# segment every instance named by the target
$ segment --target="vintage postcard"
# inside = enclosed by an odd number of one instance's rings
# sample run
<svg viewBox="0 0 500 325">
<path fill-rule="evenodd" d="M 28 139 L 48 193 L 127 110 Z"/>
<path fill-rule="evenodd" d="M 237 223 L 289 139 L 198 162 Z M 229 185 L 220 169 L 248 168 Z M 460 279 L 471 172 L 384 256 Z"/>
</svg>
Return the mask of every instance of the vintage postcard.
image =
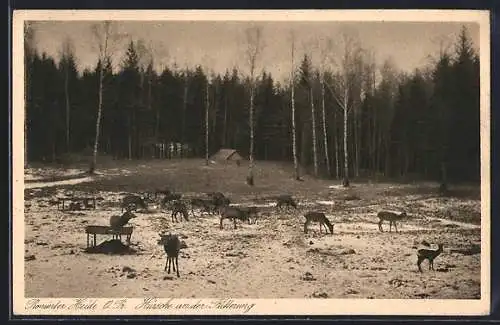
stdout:
<svg viewBox="0 0 500 325">
<path fill-rule="evenodd" d="M 13 139 L 12 294 L 14 315 L 484 315 L 490 312 L 490 12 L 450 10 L 170 11 L 26 10 L 13 12 Z"/>
</svg>

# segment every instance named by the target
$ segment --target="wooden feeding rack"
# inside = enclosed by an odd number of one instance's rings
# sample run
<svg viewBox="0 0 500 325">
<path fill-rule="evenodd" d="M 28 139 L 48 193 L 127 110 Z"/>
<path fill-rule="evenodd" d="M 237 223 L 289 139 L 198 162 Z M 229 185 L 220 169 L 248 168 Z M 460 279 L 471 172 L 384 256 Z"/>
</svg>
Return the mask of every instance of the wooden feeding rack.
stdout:
<svg viewBox="0 0 500 325">
<path fill-rule="evenodd" d="M 130 245 L 130 241 L 133 230 L 133 227 L 124 227 L 117 229 L 107 226 L 92 225 L 90 226 L 86 226 L 85 231 L 87 235 L 87 249 L 91 246 L 97 246 L 97 234 L 102 235 L 112 235 L 114 239 L 122 240 L 122 235 L 126 235 L 126 239 L 127 245 Z M 91 240 L 91 236 L 93 236 L 93 241 Z"/>
<path fill-rule="evenodd" d="M 70 203 L 70 207 L 72 203 L 79 203 L 83 205 L 83 207 L 88 208 L 96 209 L 96 198 L 92 197 L 72 197 L 70 198 L 59 198 L 58 201 L 58 209 L 66 210 L 67 209 L 65 204 L 68 200 Z"/>
</svg>

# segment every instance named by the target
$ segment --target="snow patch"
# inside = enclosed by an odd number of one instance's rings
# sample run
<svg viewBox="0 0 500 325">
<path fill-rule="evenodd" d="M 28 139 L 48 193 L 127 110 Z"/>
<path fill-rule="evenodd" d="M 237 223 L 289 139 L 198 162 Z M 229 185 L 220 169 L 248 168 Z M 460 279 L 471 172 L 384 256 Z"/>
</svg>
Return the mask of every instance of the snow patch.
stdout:
<svg viewBox="0 0 500 325">
<path fill-rule="evenodd" d="M 25 183 L 25 188 L 29 189 L 33 188 L 48 187 L 64 185 L 70 185 L 93 181 L 94 179 L 93 177 L 89 176 L 90 177 L 86 177 L 77 179 L 66 180 L 62 181 L 48 182 L 43 182 Z"/>
<path fill-rule="evenodd" d="M 271 203 L 261 204 L 251 204 L 235 203 L 231 203 L 230 206 L 240 207 L 241 206 L 251 206 L 259 208 L 275 207 L 276 205 L 276 203 L 272 202 Z"/>
<path fill-rule="evenodd" d="M 337 203 L 334 201 L 325 201 L 320 200 L 316 201 L 318 204 L 327 205 L 334 205 Z"/>
<path fill-rule="evenodd" d="M 331 185 L 327 187 L 330 189 L 336 189 L 343 190 L 348 189 L 342 185 Z"/>
<path fill-rule="evenodd" d="M 431 220 L 438 220 L 444 225 L 449 225 L 451 224 L 456 225 L 463 228 L 472 229 L 479 229 L 482 227 L 479 225 L 451 220 L 447 219 L 437 218 L 428 218 Z"/>
</svg>

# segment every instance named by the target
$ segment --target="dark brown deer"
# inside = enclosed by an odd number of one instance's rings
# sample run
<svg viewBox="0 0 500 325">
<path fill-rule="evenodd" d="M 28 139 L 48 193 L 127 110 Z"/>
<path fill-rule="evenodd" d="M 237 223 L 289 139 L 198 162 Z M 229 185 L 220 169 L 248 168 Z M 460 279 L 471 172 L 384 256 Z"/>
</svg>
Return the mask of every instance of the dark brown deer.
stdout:
<svg viewBox="0 0 500 325">
<path fill-rule="evenodd" d="M 389 221 L 390 227 L 390 232 L 392 232 L 392 225 L 394 225 L 396 232 L 398 232 L 396 222 L 402 220 L 402 219 L 407 217 L 406 212 L 403 212 L 399 214 L 393 212 L 387 211 L 382 211 L 378 212 L 377 216 L 379 219 L 378 225 L 379 227 L 379 231 L 383 232 L 382 225 L 383 221 Z"/>
<path fill-rule="evenodd" d="M 279 209 L 280 209 L 284 206 L 289 206 L 294 208 L 297 209 L 297 204 L 296 202 L 291 195 L 281 195 L 276 198 L 277 205 L 276 203 L 276 207 Z"/>
<path fill-rule="evenodd" d="M 110 217 L 110 227 L 115 230 L 118 230 L 124 226 L 128 223 L 130 219 L 135 218 L 136 218 L 136 215 L 132 213 L 130 209 L 127 209 L 126 212 L 121 215 L 114 215 Z"/>
<path fill-rule="evenodd" d="M 429 263 L 429 270 L 434 270 L 433 262 L 435 258 L 439 256 L 443 251 L 443 244 L 438 244 L 438 248 L 434 250 L 433 249 L 429 249 L 423 248 L 418 250 L 417 253 L 417 265 L 420 273 L 421 271 L 422 273 L 421 264 L 422 262 L 427 259 Z"/>
<path fill-rule="evenodd" d="M 170 274 L 171 264 L 173 264 L 173 271 L 177 273 L 177 277 L 180 277 L 179 270 L 178 262 L 178 258 L 181 247 L 181 242 L 177 235 L 167 234 L 169 235 L 160 234 L 161 239 L 156 242 L 160 245 L 162 245 L 167 256 L 167 258 L 165 266 L 164 271 L 167 271 L 167 265 L 168 267 L 168 274 Z"/>
<path fill-rule="evenodd" d="M 220 218 L 220 229 L 223 229 L 223 220 L 225 219 L 229 219 L 233 221 L 234 225 L 234 229 L 237 229 L 237 220 L 246 221 L 248 222 L 248 214 L 236 207 L 226 206 L 219 208 Z"/>
<path fill-rule="evenodd" d="M 320 226 L 320 234 L 322 231 L 322 226 L 329 230 L 332 235 L 334 226 L 328 219 L 324 213 L 315 211 L 311 211 L 307 213 L 303 216 L 307 219 L 306 220 L 304 224 L 304 233 L 307 233 L 308 227 L 308 225 L 312 222 L 318 222 Z"/>
<path fill-rule="evenodd" d="M 121 208 L 123 213 L 124 208 L 126 210 L 131 210 L 136 208 L 139 207 L 145 210 L 149 209 L 148 208 L 143 198 L 137 195 L 126 195 L 122 200 Z"/>
<path fill-rule="evenodd" d="M 186 205 L 186 204 L 181 201 L 174 201 L 171 206 L 172 212 L 171 219 L 172 217 L 172 222 L 178 222 L 177 216 L 178 214 L 182 214 L 182 215 L 186 221 L 189 221 L 188 213 L 188 209 Z"/>
</svg>

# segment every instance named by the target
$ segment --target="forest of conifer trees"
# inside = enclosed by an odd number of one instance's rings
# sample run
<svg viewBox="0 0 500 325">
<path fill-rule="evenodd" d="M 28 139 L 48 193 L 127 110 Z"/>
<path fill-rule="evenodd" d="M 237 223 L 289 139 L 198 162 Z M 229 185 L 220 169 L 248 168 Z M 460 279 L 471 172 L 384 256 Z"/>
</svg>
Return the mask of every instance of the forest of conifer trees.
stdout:
<svg viewBox="0 0 500 325">
<path fill-rule="evenodd" d="M 312 174 L 316 160 L 319 177 L 343 178 L 344 173 L 344 114 L 347 110 L 348 169 L 350 177 L 371 177 L 377 175 L 389 178 L 422 179 L 442 182 L 477 181 L 480 175 L 479 88 L 479 57 L 473 47 L 467 30 L 463 28 L 450 50 L 441 52 L 431 65 L 406 74 L 398 71 L 389 59 L 379 67 L 362 51 L 344 73 L 315 66 L 308 54 L 298 58 L 293 82 L 278 83 L 267 70 L 260 71 L 255 85 L 254 112 L 254 154 L 256 160 L 293 161 L 291 103 L 291 86 L 294 90 L 298 162 L 305 170 Z M 125 57 L 106 57 L 104 61 L 99 60 L 93 69 L 79 72 L 70 46 L 57 58 L 38 52 L 34 43 L 36 30 L 25 30 L 25 77 L 27 162 L 56 161 L 66 154 L 93 151 L 99 100 L 99 83 L 101 67 L 103 72 L 102 97 L 102 120 L 98 153 L 118 159 L 143 159 L 152 157 L 144 149 L 144 144 L 152 142 L 181 143 L 188 147 L 187 157 L 205 157 L 205 111 L 208 97 L 209 154 L 213 154 L 221 148 L 233 148 L 247 156 L 250 148 L 249 105 L 250 79 L 236 67 L 231 67 L 223 74 L 208 72 L 199 65 L 189 68 L 166 67 L 160 72 L 155 71 L 153 58 L 144 64 L 136 41 L 128 42 Z M 111 69 L 114 62 L 119 64 L 118 71 Z"/>
</svg>

